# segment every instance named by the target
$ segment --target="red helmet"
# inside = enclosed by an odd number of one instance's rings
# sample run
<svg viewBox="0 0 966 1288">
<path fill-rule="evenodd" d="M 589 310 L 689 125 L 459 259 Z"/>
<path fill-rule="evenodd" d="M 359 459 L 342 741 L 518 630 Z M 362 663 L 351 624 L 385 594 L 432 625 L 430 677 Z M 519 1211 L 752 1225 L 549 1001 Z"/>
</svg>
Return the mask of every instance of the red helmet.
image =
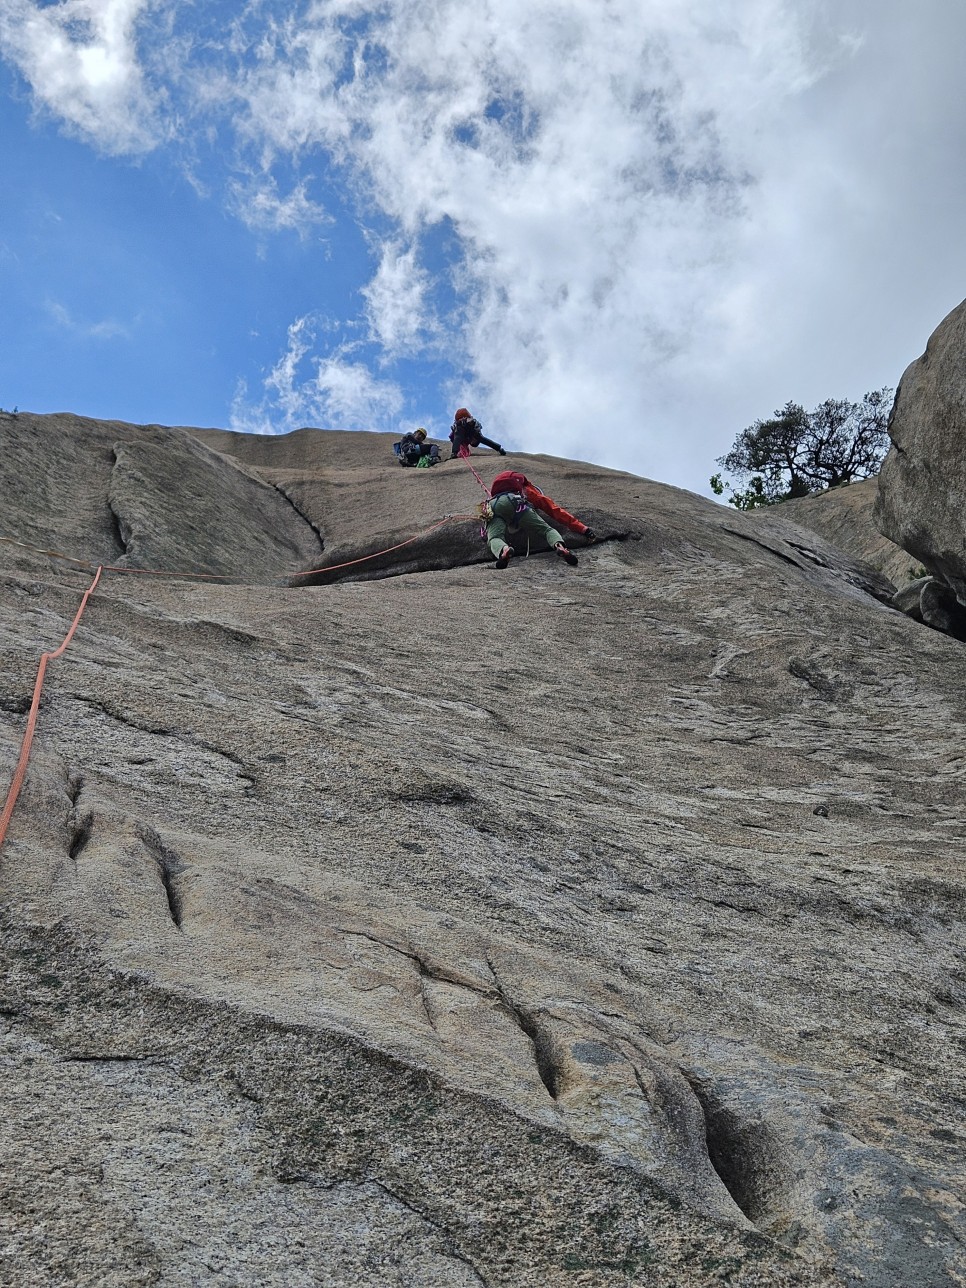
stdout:
<svg viewBox="0 0 966 1288">
<path fill-rule="evenodd" d="M 462 419 L 471 419 L 469 411 L 465 408 L 458 408 L 454 417 L 454 421 L 458 421 Z"/>
</svg>

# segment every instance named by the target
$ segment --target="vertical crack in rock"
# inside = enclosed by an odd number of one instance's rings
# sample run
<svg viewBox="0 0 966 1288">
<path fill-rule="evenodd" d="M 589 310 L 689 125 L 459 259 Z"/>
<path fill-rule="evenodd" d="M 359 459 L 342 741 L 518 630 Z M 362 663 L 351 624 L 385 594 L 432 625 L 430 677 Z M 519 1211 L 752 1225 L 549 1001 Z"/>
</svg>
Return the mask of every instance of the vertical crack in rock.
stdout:
<svg viewBox="0 0 966 1288">
<path fill-rule="evenodd" d="M 181 898 L 175 878 L 184 870 L 186 866 L 174 852 L 164 845 L 157 833 L 143 824 L 138 829 L 139 836 L 156 865 L 166 899 L 171 920 L 177 929 L 182 931 L 183 911 Z"/>
<path fill-rule="evenodd" d="M 752 1118 L 723 1103 L 707 1084 L 684 1074 L 704 1112 L 706 1144 L 711 1165 L 743 1214 L 759 1228 L 775 1215 L 777 1200 L 784 1189 L 786 1168 L 780 1149 L 766 1123 L 759 1118 Z"/>
<path fill-rule="evenodd" d="M 524 1008 L 512 1000 L 506 992 L 492 963 L 488 959 L 488 965 L 494 979 L 499 1000 L 506 1013 L 513 1019 L 532 1045 L 537 1072 L 549 1095 L 556 1102 L 563 1089 L 563 1071 L 554 1053 L 552 1039 L 545 1025 L 541 1024 L 538 1013 Z"/>
<path fill-rule="evenodd" d="M 69 772 L 66 785 L 70 808 L 67 815 L 68 843 L 68 854 L 70 859 L 76 862 L 91 839 L 93 827 L 93 815 L 89 812 L 82 816 L 78 815 L 78 803 L 83 787 L 83 777 Z"/>
<path fill-rule="evenodd" d="M 325 552 L 325 541 L 322 531 L 310 517 L 303 510 L 284 487 L 278 483 L 271 484 L 279 494 L 295 511 L 299 516 L 312 530 L 318 538 L 320 551 Z"/>
<path fill-rule="evenodd" d="M 67 778 L 66 791 L 72 807 L 76 808 L 77 803 L 81 792 L 83 788 L 83 778 L 78 774 L 69 772 Z"/>
<path fill-rule="evenodd" d="M 93 826 L 93 818 L 92 814 L 87 814 L 72 827 L 68 850 L 69 858 L 76 863 L 91 839 Z"/>
<path fill-rule="evenodd" d="M 128 555 L 131 535 L 131 530 L 128 523 L 115 507 L 113 497 L 109 489 L 107 501 L 111 519 L 112 533 L 119 552 L 119 558 Z M 112 451 L 115 468 L 118 463 L 117 444 Z"/>
<path fill-rule="evenodd" d="M 418 954 L 413 954 L 412 959 L 416 963 L 420 985 L 420 997 L 423 1009 L 430 1025 L 434 1031 L 438 1031 L 435 1017 L 430 998 L 427 992 L 426 985 L 427 980 L 431 981 L 438 976 L 429 968 L 425 960 Z"/>
<path fill-rule="evenodd" d="M 533 1046 L 536 1065 L 538 1073 L 551 1098 L 556 1101 L 562 1090 L 562 1071 L 554 1055 L 552 1041 L 544 1026 L 540 1022 L 536 1013 L 527 1011 L 510 1003 L 504 998 L 504 1003 L 524 1033 L 530 1040 Z"/>
</svg>

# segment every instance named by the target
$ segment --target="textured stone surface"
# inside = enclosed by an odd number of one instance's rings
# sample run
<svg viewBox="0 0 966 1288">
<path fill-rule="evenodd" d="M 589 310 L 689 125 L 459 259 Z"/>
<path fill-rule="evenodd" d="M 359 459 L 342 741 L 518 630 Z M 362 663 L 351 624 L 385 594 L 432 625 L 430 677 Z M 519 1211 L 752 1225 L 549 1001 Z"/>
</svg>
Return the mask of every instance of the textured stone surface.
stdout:
<svg viewBox="0 0 966 1288">
<path fill-rule="evenodd" d="M 249 474 L 183 432 L 156 429 L 141 440 L 116 442 L 108 499 L 125 552 L 120 565 L 213 574 L 253 581 L 272 576 L 279 567 L 320 556 L 323 542 L 281 491 Z"/>
<path fill-rule="evenodd" d="M 825 491 L 817 495 L 783 502 L 775 512 L 793 523 L 817 533 L 833 545 L 868 563 L 900 588 L 923 573 L 921 562 L 883 535 L 877 528 L 874 511 L 878 492 L 878 478 L 874 477 Z"/>
<path fill-rule="evenodd" d="M 165 568 L 198 557 L 197 534 L 163 504 L 187 469 L 258 565 L 229 585 L 107 573 L 67 654 L 51 665 L 28 782 L 0 861 L 9 1114 L 3 1128 L 3 1256 L 23 1283 L 661 1284 L 936 1286 L 963 1283 L 965 961 L 963 808 L 966 657 L 961 646 L 884 605 L 892 587 L 875 570 L 784 519 L 764 523 L 647 480 L 546 457 L 518 458 L 528 474 L 607 537 L 572 569 L 539 553 L 494 573 L 470 517 L 481 490 L 463 463 L 400 472 L 386 435 L 299 433 L 276 440 L 21 416 L 9 423 L 2 536 L 118 564 L 126 557 L 108 504 L 132 451 L 145 484 L 124 483 Z M 91 576 L 82 568 L 3 542 L 1 768 L 11 773 L 39 652 L 58 643 Z M 225 500 L 266 486 L 296 518 L 281 538 L 272 512 Z M 292 576 L 402 543 L 421 540 L 331 575 Z M 205 531 L 206 554 L 228 569 L 234 538 Z M 473 461 L 487 479 L 503 465 L 478 454 Z"/>
<path fill-rule="evenodd" d="M 961 606 L 966 607 L 966 401 L 966 301 L 944 319 L 930 337 L 924 354 L 908 366 L 898 386 L 888 429 L 893 444 L 880 471 L 876 519 L 881 532 L 920 560 L 926 569 L 952 590 Z"/>
</svg>

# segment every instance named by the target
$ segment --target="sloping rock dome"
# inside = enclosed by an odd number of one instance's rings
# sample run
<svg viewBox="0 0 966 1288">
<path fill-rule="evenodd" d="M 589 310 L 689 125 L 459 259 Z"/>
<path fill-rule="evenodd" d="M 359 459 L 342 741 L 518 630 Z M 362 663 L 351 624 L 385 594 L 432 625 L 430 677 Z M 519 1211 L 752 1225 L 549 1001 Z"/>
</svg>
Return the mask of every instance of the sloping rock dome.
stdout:
<svg viewBox="0 0 966 1288">
<path fill-rule="evenodd" d="M 0 773 L 12 778 L 40 654 L 60 644 L 98 564 L 105 569 L 68 650 L 48 665 L 32 758 L 0 859 L 4 1112 L 0 1121 L 0 1280 L 21 1284 L 442 1285 L 862 1285 L 938 1288 L 964 1279 L 963 1020 L 966 993 L 963 811 L 966 652 L 883 604 L 892 589 L 877 571 L 789 521 L 764 526 L 692 494 L 629 475 L 547 457 L 472 458 L 485 482 L 511 462 L 601 534 L 574 569 L 534 549 L 497 574 L 478 537 L 479 484 L 462 462 L 403 472 L 393 462 L 390 436 L 302 430 L 279 439 L 26 414 L 3 418 Z"/>
</svg>

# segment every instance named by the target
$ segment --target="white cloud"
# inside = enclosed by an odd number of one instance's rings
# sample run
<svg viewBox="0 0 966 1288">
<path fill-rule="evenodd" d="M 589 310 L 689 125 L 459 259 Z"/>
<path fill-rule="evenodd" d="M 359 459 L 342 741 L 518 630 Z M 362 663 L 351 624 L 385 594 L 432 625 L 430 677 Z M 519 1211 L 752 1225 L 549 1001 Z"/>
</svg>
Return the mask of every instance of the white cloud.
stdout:
<svg viewBox="0 0 966 1288">
<path fill-rule="evenodd" d="M 139 64 L 136 40 L 137 22 L 150 6 L 151 0 L 62 0 L 55 4 L 40 5 L 27 0 L 0 0 L 0 53 L 18 68 L 30 85 L 36 101 L 108 153 L 140 153 L 153 147 L 160 137 L 155 97 L 147 87 Z"/>
<path fill-rule="evenodd" d="M 416 247 L 412 246 L 405 249 L 394 239 L 378 245 L 379 263 L 375 275 L 362 291 L 370 335 L 381 347 L 385 355 L 390 358 L 404 352 L 418 348 L 431 328 L 431 320 L 426 305 L 426 296 L 429 285 L 428 272 L 418 264 Z"/>
<path fill-rule="evenodd" d="M 959 154 L 966 115 L 958 63 L 966 27 L 966 8 L 937 0 L 692 0 L 479 0 L 413 5 L 410 0 L 254 0 L 218 38 L 191 30 L 206 19 L 199 9 L 166 4 L 179 39 L 141 53 L 155 92 L 138 66 L 135 32 L 149 0 L 67 0 L 55 6 L 0 0 L 0 42 L 46 104 L 106 147 L 135 149 L 159 130 L 153 104 L 168 99 L 188 145 L 225 160 L 228 204 L 258 229 L 315 228 L 328 211 L 359 222 L 372 254 L 369 278 L 341 273 L 338 305 L 328 296 L 329 262 L 318 264 L 319 309 L 356 321 L 368 343 L 341 344 L 312 317 L 299 317 L 256 405 L 240 399 L 237 413 L 282 423 L 376 423 L 404 405 L 405 362 L 452 355 L 451 403 L 468 401 L 499 438 L 522 448 L 585 456 L 695 486 L 741 427 L 792 397 L 809 404 L 895 381 L 942 313 L 959 300 L 966 263 L 958 226 L 966 179 Z M 330 233 L 333 260 L 342 252 L 338 229 Z M 332 185 L 321 198 L 308 173 Z"/>
<path fill-rule="evenodd" d="M 264 396 L 257 402 L 249 402 L 246 387 L 237 389 L 232 410 L 232 428 L 251 432 L 280 433 L 308 425 L 330 428 L 369 429 L 383 428 L 397 417 L 403 406 L 403 393 L 394 382 L 375 377 L 366 364 L 352 359 L 353 345 L 343 343 L 320 355 L 316 350 L 326 344 L 320 338 L 328 328 L 322 319 L 305 314 L 289 326 L 287 348 L 264 382 Z"/>
<path fill-rule="evenodd" d="M 255 230 L 268 231 L 293 230 L 304 238 L 313 228 L 334 222 L 323 207 L 308 196 L 305 181 L 297 183 L 287 195 L 280 195 L 276 181 L 270 176 L 253 176 L 244 182 L 235 178 L 229 181 L 227 189 L 229 203 L 234 212 L 242 221 Z"/>
<path fill-rule="evenodd" d="M 470 7 L 453 0 L 417 10 L 401 2 L 349 8 L 361 26 L 345 25 L 334 7 L 315 6 L 301 23 L 288 25 L 223 87 L 241 101 L 245 134 L 265 157 L 291 158 L 320 147 L 345 160 L 368 199 L 401 230 L 407 250 L 389 233 L 365 296 L 370 328 L 390 356 L 434 328 L 426 272 L 413 247 L 443 225 L 454 231 L 461 254 L 450 266 L 459 304 L 444 321 L 473 378 L 453 396 L 472 396 L 505 438 L 531 449 L 585 455 L 602 430 L 632 435 L 657 453 L 668 430 L 667 404 L 695 356 L 729 344 L 742 291 L 734 261 L 747 253 L 748 189 L 756 177 L 748 141 L 761 116 L 813 82 L 831 55 L 808 49 L 808 30 L 793 6 L 771 0 L 690 6 L 634 0 L 575 0 L 569 5 L 498 0 Z M 753 313 L 751 298 L 737 317 Z"/>
<path fill-rule="evenodd" d="M 130 337 L 131 332 L 129 326 L 113 319 L 104 319 L 94 322 L 76 319 L 67 307 L 55 300 L 46 300 L 45 305 L 47 313 L 58 326 L 82 338 L 100 340 Z"/>
</svg>

